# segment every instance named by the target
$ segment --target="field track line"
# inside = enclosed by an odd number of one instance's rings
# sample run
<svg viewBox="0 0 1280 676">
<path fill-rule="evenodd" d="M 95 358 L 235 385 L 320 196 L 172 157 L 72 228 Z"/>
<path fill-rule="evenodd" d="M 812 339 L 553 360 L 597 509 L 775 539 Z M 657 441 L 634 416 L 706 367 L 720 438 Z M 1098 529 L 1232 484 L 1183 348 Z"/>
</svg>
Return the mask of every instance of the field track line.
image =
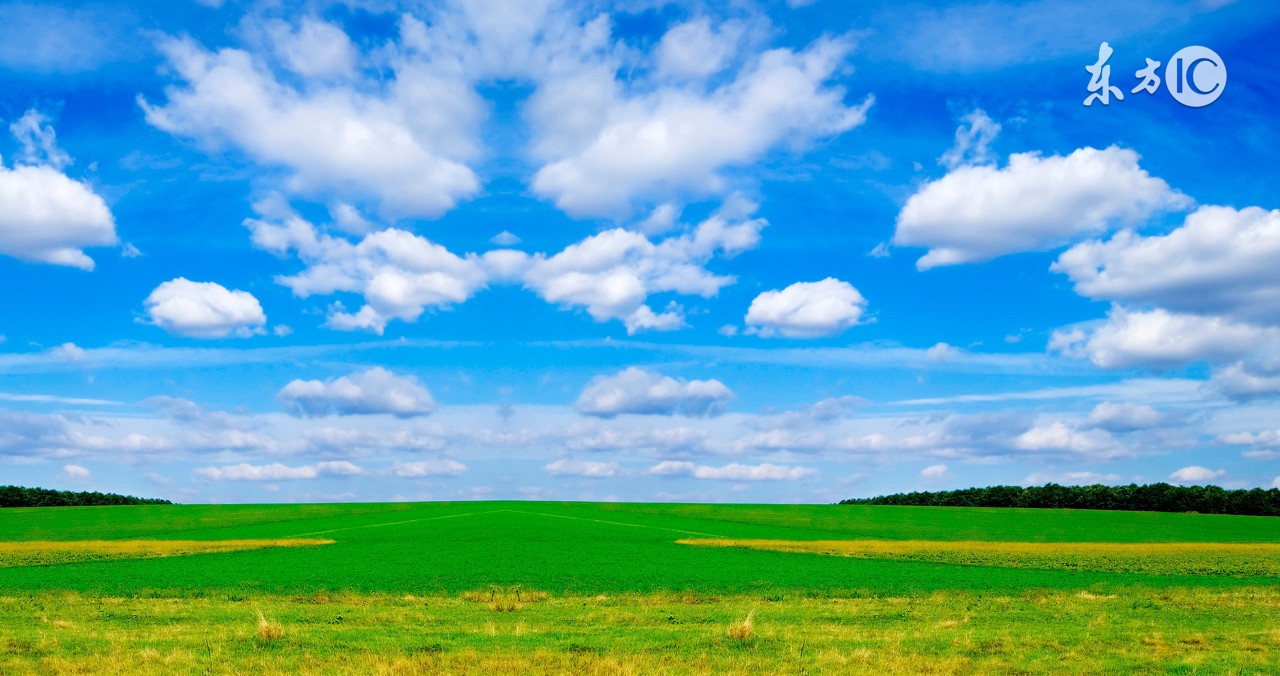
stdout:
<svg viewBox="0 0 1280 676">
<path fill-rule="evenodd" d="M 584 521 L 641 528 L 646 528 L 681 533 L 694 534 L 715 537 L 723 537 L 717 535 L 713 536 L 710 534 L 702 532 L 646 525 L 588 518 L 536 512 L 530 512 L 522 510 L 497 510 L 525 514 Z"/>
<path fill-rule="evenodd" d="M 496 513 L 513 510 L 493 510 L 481 512 L 474 512 L 432 517 L 426 517 L 415 519 L 375 524 L 370 524 L 333 529 L 318 531 L 290 536 L 288 537 L 299 537 L 337 532 L 357 529 L 370 528 L 399 525 L 418 522 L 438 520 L 468 516 Z"/>
</svg>

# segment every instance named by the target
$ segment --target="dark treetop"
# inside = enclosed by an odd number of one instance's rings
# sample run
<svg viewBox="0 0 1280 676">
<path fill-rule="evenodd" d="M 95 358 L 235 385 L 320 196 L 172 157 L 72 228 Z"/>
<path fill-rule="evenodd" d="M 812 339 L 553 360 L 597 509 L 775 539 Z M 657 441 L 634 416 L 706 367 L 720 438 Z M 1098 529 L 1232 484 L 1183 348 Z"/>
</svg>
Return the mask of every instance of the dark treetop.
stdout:
<svg viewBox="0 0 1280 676">
<path fill-rule="evenodd" d="M 15 486 L 0 486 L 0 507 L 40 507 L 73 506 L 126 505 L 159 504 L 172 504 L 169 500 L 140 498 L 109 493 L 60 491 L 40 488 L 30 488 Z"/>
<path fill-rule="evenodd" d="M 1051 483 L 1041 487 L 997 486 L 949 491 L 902 493 L 863 499 L 846 499 L 839 504 L 931 506 L 1053 508 L 1204 513 L 1265 516 L 1280 516 L 1280 489 L 1253 489 L 1227 490 L 1217 486 L 1176 486 L 1164 483 L 1144 485 L 1110 486 L 1098 484 L 1087 486 L 1063 486 Z"/>
</svg>

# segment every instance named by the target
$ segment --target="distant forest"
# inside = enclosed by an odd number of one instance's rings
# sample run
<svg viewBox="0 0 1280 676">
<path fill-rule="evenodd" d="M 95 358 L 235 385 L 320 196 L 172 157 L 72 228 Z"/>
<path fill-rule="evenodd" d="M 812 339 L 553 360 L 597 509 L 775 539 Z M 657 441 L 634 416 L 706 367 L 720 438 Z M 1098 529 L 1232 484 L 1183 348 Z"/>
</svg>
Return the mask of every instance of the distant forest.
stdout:
<svg viewBox="0 0 1280 676">
<path fill-rule="evenodd" d="M 840 504 L 969 507 L 1059 508 L 1078 509 L 1176 512 L 1265 516 L 1280 516 L 1280 488 L 1227 490 L 1216 486 L 1176 486 L 1164 483 L 1120 486 L 1093 485 L 1087 486 L 1063 486 L 1051 483 L 1041 487 L 997 486 L 949 491 L 902 493 L 863 499 L 842 500 Z"/>
<path fill-rule="evenodd" d="M 110 493 L 61 491 L 38 488 L 29 488 L 9 485 L 0 487 L 0 508 L 9 507 L 37 507 L 127 505 L 158 504 L 172 504 L 169 500 L 141 498 Z"/>
</svg>

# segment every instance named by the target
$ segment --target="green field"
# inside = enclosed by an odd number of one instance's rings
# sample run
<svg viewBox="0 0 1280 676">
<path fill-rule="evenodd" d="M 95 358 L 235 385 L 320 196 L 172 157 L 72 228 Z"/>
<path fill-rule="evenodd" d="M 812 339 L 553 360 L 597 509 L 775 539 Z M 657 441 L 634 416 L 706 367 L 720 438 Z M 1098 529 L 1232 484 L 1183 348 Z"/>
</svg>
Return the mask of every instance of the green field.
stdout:
<svg viewBox="0 0 1280 676">
<path fill-rule="evenodd" d="M 1280 673 L 1280 581 L 1275 547 L 1162 546 L 1159 565 L 1134 565 L 1143 548 L 991 546 L 964 558 L 965 543 L 1280 543 L 1278 518 L 1159 513 L 861 506 L 747 506 L 509 502 L 248 506 L 161 506 L 11 509 L 0 511 L 0 673 L 637 673 Z M 301 538 L 332 544 L 200 552 L 186 543 L 169 556 L 152 543 L 138 549 L 144 554 L 76 561 L 3 563 L 4 542 L 59 542 L 63 552 L 83 541 L 212 541 L 257 541 Z M 914 553 L 881 543 L 851 556 L 749 548 L 690 546 L 676 541 L 707 539 L 786 541 L 897 541 Z M 929 541 L 954 543 L 944 556 L 918 553 Z M 1181 568 L 1176 555 L 1191 552 Z"/>
</svg>

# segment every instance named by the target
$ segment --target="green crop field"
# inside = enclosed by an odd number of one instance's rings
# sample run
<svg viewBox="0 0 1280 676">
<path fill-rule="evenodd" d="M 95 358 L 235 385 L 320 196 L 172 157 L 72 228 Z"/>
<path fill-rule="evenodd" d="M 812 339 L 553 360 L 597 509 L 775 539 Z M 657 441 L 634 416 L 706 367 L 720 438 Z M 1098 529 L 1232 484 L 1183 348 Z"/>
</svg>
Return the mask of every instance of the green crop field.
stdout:
<svg viewBox="0 0 1280 676">
<path fill-rule="evenodd" d="M 1280 673 L 1280 518 L 1161 513 L 869 506 L 787 506 L 467 502 L 401 504 L 75 507 L 0 510 L 0 673 L 1060 673 Z"/>
</svg>

